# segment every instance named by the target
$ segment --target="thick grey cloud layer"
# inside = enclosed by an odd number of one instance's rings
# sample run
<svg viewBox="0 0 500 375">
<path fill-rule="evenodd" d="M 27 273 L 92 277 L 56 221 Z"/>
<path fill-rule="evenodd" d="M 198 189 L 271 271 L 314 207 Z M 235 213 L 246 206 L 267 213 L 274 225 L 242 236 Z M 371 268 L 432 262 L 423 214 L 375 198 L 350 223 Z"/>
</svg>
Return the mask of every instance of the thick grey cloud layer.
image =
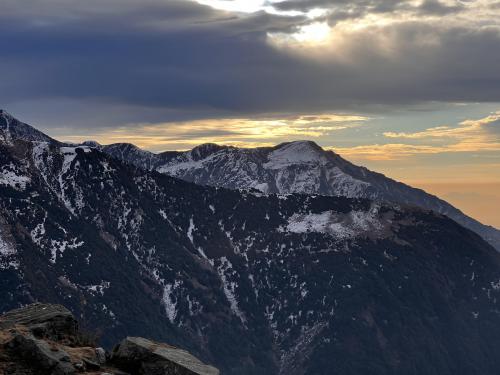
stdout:
<svg viewBox="0 0 500 375">
<path fill-rule="evenodd" d="M 428 0 L 410 9 L 406 1 L 396 0 L 354 2 L 315 0 L 288 0 L 274 6 L 284 10 L 307 10 L 318 7 L 330 8 L 320 20 L 328 19 L 332 26 L 344 19 L 362 19 L 369 14 L 394 14 L 397 22 L 370 24 L 361 31 L 343 31 L 327 45 L 304 51 L 299 47 L 272 44 L 269 35 L 285 35 L 312 21 L 302 16 L 292 17 L 273 15 L 262 12 L 246 15 L 221 12 L 193 2 L 177 0 L 90 0 L 86 1 L 40 0 L 3 0 L 0 16 L 0 71 L 1 76 L 0 105 L 22 101 L 66 100 L 107 103 L 111 107 L 152 112 L 151 121 L 210 116 L 221 114 L 246 114 L 354 110 L 378 106 L 397 106 L 428 101 L 446 102 L 465 101 L 477 102 L 500 101 L 500 27 L 493 18 L 486 18 L 480 25 L 459 5 L 451 5 Z M 447 26 L 438 17 L 457 13 L 456 20 Z M 491 14 L 500 13 L 492 7 Z"/>
<path fill-rule="evenodd" d="M 273 7 L 280 10 L 288 10 L 286 11 L 296 10 L 305 12 L 310 10 L 319 8 L 326 9 L 333 13 L 342 11 L 346 14 L 356 15 L 370 13 L 385 13 L 398 11 L 402 11 L 437 15 L 441 15 L 459 11 L 463 9 L 463 5 L 458 2 L 454 4 L 450 5 L 443 3 L 439 0 L 424 0 L 418 5 L 414 1 L 404 0 L 359 0 L 355 1 L 343 0 L 286 0 L 276 3 L 272 3 Z"/>
</svg>

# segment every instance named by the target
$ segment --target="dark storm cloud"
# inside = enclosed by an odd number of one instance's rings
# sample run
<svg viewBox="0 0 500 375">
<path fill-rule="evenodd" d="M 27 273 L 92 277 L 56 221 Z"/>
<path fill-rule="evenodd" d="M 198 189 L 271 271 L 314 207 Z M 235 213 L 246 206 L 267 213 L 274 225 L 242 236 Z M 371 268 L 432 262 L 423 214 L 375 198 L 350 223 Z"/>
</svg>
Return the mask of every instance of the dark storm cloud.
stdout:
<svg viewBox="0 0 500 375">
<path fill-rule="evenodd" d="M 266 31 L 286 31 L 298 20 L 268 15 L 264 13 L 236 20 L 193 3 L 172 2 L 154 4 L 141 8 L 138 14 L 135 9 L 125 10 L 119 7 L 116 14 L 94 14 L 89 11 L 80 11 L 75 18 L 47 16 L 47 20 L 24 15 L 17 18 L 15 13 L 1 15 L 0 30 L 1 69 L 4 75 L 3 81 L 2 100 L 54 97 L 103 98 L 140 105 L 179 107 L 235 108 L 245 104 L 239 101 L 240 87 L 250 94 L 256 74 L 277 64 L 286 64 L 287 58 L 276 53 L 265 44 L 264 39 Z"/>
<path fill-rule="evenodd" d="M 111 0 L 76 2 L 59 0 L 31 1 L 5 0 L 0 17 L 0 68 L 2 84 L 0 103 L 12 103 L 18 101 L 67 100 L 107 103 L 111 107 L 148 114 L 151 121 L 212 116 L 222 113 L 231 115 L 279 112 L 305 112 L 341 109 L 359 109 L 365 106 L 412 104 L 427 101 L 500 101 L 500 41 L 498 27 L 473 28 L 457 25 L 446 27 L 428 22 L 411 21 L 370 28 L 344 43 L 341 53 L 333 46 L 313 58 L 286 48 L 276 48 L 268 42 L 267 33 L 290 33 L 309 21 L 302 17 L 290 17 L 271 15 L 261 12 L 246 16 L 222 12 L 188 1 L 153 1 Z M 391 0 L 380 2 L 366 0 L 361 3 L 371 12 L 387 12 L 405 6 L 403 1 Z M 306 4 L 349 4 L 349 1 L 287 1 L 279 4 L 280 9 L 307 9 Z M 445 11 L 435 1 L 430 0 L 422 5 L 422 12 L 440 13 Z M 382 52 L 380 45 L 390 43 L 390 53 Z"/>
<path fill-rule="evenodd" d="M 326 11 L 326 15 L 324 18 L 328 21 L 330 25 L 334 25 L 339 21 L 343 20 L 360 18 L 369 14 L 376 14 L 393 13 L 397 12 L 409 14 L 419 14 L 433 16 L 439 16 L 459 12 L 465 8 L 459 3 L 452 5 L 447 5 L 438 0 L 425 0 L 416 6 L 414 2 L 406 0 L 360 0 L 356 1 L 344 0 L 287 0 L 276 3 L 272 3 L 273 8 L 283 11 L 297 11 L 306 12 L 315 9 L 322 9 Z"/>
<path fill-rule="evenodd" d="M 439 1 L 435 0 L 425 0 L 418 8 L 419 11 L 424 14 L 435 15 L 444 15 L 452 13 L 456 13 L 464 9 L 460 4 L 451 6 L 443 4 Z"/>
<path fill-rule="evenodd" d="M 327 9 L 337 8 L 338 7 L 366 9 L 368 8 L 375 11 L 382 12 L 388 12 L 396 9 L 403 4 L 407 4 L 409 0 L 360 0 L 356 1 L 344 0 L 287 0 L 271 4 L 277 9 L 289 11 L 294 10 L 303 11 L 307 11 L 318 8 Z"/>
</svg>

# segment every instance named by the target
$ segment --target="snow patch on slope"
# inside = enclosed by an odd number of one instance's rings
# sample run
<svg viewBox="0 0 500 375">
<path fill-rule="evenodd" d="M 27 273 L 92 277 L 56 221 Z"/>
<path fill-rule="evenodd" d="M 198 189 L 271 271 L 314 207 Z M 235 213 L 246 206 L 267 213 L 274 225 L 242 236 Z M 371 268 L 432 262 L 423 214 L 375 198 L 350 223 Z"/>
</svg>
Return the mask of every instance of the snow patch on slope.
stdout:
<svg viewBox="0 0 500 375">
<path fill-rule="evenodd" d="M 192 156 L 192 151 L 186 153 L 180 157 L 169 163 L 159 167 L 157 169 L 158 172 L 176 176 L 184 174 L 185 172 L 198 169 L 203 168 L 204 162 L 212 160 L 213 155 L 208 156 L 207 158 L 198 160 L 194 160 Z"/>
<path fill-rule="evenodd" d="M 22 175 L 20 171 L 16 167 L 12 162 L 8 165 L 4 165 L 0 171 L 0 185 L 4 185 L 9 186 L 17 190 L 25 190 L 26 186 L 30 181 L 30 177 Z"/>
<path fill-rule="evenodd" d="M 343 196 L 351 198 L 355 198 L 362 197 L 367 190 L 370 185 L 370 183 L 359 180 L 342 171 L 339 167 L 335 167 L 330 169 L 325 169 L 325 173 L 327 177 L 327 180 L 332 187 L 335 192 L 335 196 Z"/>
<path fill-rule="evenodd" d="M 16 249 L 4 239 L 0 232 L 0 270 L 3 270 L 11 268 L 14 269 L 19 269 L 19 262 L 13 258 L 17 253 Z"/>
<path fill-rule="evenodd" d="M 196 228 L 194 224 L 193 217 L 190 218 L 189 226 L 187 232 L 187 236 L 192 244 L 194 245 L 194 243 L 193 232 Z"/>
<path fill-rule="evenodd" d="M 236 296 L 236 288 L 238 287 L 238 283 L 234 281 L 230 281 L 226 273 L 234 276 L 235 271 L 233 270 L 232 263 L 225 257 L 220 258 L 221 264 L 217 268 L 218 273 L 222 282 L 223 291 L 230 305 L 231 310 L 235 315 L 239 317 L 242 323 L 246 323 L 246 318 L 243 312 L 240 310 Z"/>
<path fill-rule="evenodd" d="M 50 249 L 51 253 L 51 258 L 48 260 L 53 264 L 55 264 L 58 256 L 62 256 L 64 252 L 68 249 L 75 249 L 80 247 L 84 245 L 84 241 L 80 241 L 76 238 L 72 238 L 70 241 L 66 240 L 57 240 L 51 239 L 51 247 Z"/>
<path fill-rule="evenodd" d="M 91 152 L 91 148 L 87 146 L 80 147 L 61 147 L 60 151 L 64 157 L 59 177 L 60 197 L 63 202 L 69 211 L 74 215 L 77 208 L 83 208 L 83 203 L 82 198 L 77 195 L 76 204 L 77 207 L 75 208 L 68 197 L 66 195 L 66 189 L 70 183 L 68 173 L 71 170 L 72 164 L 77 155 L 76 149 L 82 149 L 86 153 Z M 80 190 L 75 189 L 74 189 L 76 194 Z"/>
<path fill-rule="evenodd" d="M 176 288 L 181 284 L 178 280 L 173 284 L 169 284 L 167 283 L 164 287 L 162 302 L 164 306 L 167 317 L 171 323 L 174 323 L 175 319 L 177 315 L 177 301 L 174 296 L 174 292 Z"/>
<path fill-rule="evenodd" d="M 111 284 L 110 282 L 106 281 L 101 281 L 101 283 L 99 284 L 93 285 L 89 285 L 83 286 L 84 289 L 91 293 L 95 295 L 98 294 L 102 296 L 104 296 L 104 293 L 106 289 L 110 288 Z"/>
<path fill-rule="evenodd" d="M 285 231 L 296 233 L 305 233 L 312 232 L 328 234 L 340 239 L 346 239 L 364 235 L 369 232 L 374 233 L 379 232 L 383 227 L 378 216 L 378 208 L 374 206 L 368 211 L 352 211 L 346 214 L 331 211 L 327 211 L 316 214 L 311 213 L 307 214 L 295 214 L 290 217 L 286 226 Z"/>
</svg>

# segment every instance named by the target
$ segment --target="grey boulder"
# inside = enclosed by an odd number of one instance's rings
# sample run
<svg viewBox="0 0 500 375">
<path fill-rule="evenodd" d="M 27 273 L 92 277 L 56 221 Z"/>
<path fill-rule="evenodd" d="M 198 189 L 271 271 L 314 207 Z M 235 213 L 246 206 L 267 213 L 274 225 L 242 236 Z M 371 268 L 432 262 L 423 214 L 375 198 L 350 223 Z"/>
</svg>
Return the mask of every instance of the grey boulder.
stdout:
<svg viewBox="0 0 500 375">
<path fill-rule="evenodd" d="M 112 362 L 122 369 L 135 374 L 154 375 L 219 375 L 219 371 L 212 366 L 206 365 L 186 351 L 164 344 L 157 343 L 143 338 L 135 337 L 128 337 L 121 342 L 113 351 L 112 356 Z"/>
</svg>

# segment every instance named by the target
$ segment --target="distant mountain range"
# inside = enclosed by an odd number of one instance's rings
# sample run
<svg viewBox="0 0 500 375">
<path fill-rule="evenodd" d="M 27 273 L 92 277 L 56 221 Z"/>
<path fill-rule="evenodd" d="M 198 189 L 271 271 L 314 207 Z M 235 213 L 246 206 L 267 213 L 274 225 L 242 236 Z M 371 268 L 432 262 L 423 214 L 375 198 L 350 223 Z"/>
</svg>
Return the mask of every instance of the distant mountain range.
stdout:
<svg viewBox="0 0 500 375">
<path fill-rule="evenodd" d="M 445 201 L 420 189 L 414 188 L 362 167 L 352 164 L 332 151 L 326 151 L 312 141 L 299 141 L 281 144 L 275 147 L 250 148 L 246 149 L 212 144 L 205 144 L 185 152 L 167 152 L 156 154 L 142 150 L 131 144 L 121 143 L 104 146 L 100 149 L 114 157 L 142 168 L 153 170 L 203 185 L 217 186 L 232 189 L 256 189 L 267 194 L 279 194 L 296 193 L 371 199 L 417 206 L 444 214 L 477 233 L 500 251 L 500 230 L 483 224 L 465 214 Z"/>
<path fill-rule="evenodd" d="M 234 161 L 245 173 L 256 168 L 274 177 L 254 180 L 253 188 L 270 193 L 275 189 L 309 189 L 310 179 L 299 180 L 309 165 L 312 179 L 335 181 L 334 174 L 349 182 L 343 185 L 345 194 L 366 191 L 372 174 L 365 170 L 366 178 L 347 172 L 349 163 L 340 167 L 342 159 L 309 143 L 293 143 L 267 149 L 243 150 L 207 145 L 185 153 L 171 153 L 161 166 L 151 154 L 151 164 L 138 167 L 114 154 L 129 148 L 142 156 L 142 152 L 130 146 L 69 145 L 55 140 L 0 111 L 0 313 L 33 301 L 61 303 L 69 307 L 89 327 L 103 330 L 107 345 L 126 336 L 145 336 L 182 347 L 221 370 L 222 374 L 352 375 L 371 374 L 441 374 L 495 375 L 500 367 L 500 254 L 476 234 L 443 215 L 406 204 L 314 194 L 264 194 L 256 190 L 244 191 L 198 185 L 154 171 L 182 171 L 185 166 L 213 159 L 215 169 L 215 155 L 234 154 Z M 197 183 L 212 181 L 210 172 L 190 168 Z M 229 177 L 227 156 L 221 158 L 221 164 L 211 174 Z M 339 171 L 328 168 L 336 157 Z M 242 162 L 250 158 L 256 159 L 253 165 Z M 332 173 L 318 176 L 318 170 Z"/>
</svg>

